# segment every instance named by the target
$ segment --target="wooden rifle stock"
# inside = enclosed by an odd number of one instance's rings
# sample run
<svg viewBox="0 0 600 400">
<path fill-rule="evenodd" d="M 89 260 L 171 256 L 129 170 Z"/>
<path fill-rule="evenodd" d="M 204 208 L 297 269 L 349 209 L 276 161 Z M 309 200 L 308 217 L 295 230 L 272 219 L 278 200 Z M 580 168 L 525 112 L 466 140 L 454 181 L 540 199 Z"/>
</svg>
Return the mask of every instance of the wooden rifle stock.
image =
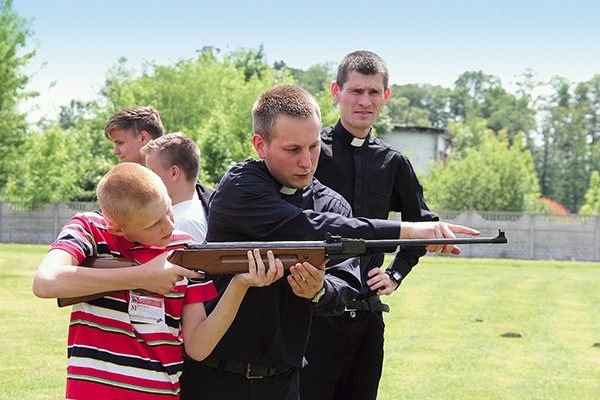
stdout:
<svg viewBox="0 0 600 400">
<path fill-rule="evenodd" d="M 131 267 L 139 264 L 134 261 L 135 260 L 122 257 L 101 256 L 99 257 L 88 257 L 79 265 L 81 266 L 94 268 L 107 269 L 129 267 Z M 63 307 L 103 297 L 115 293 L 113 290 L 108 292 L 105 292 L 69 298 L 58 298 L 57 303 L 59 307 Z"/>
<path fill-rule="evenodd" d="M 327 234 L 325 241 L 237 242 L 224 242 L 196 243 L 188 244 L 186 248 L 175 250 L 167 257 L 168 261 L 188 269 L 211 275 L 232 274 L 248 272 L 247 251 L 257 249 L 272 250 L 275 257 L 280 259 L 286 269 L 297 263 L 308 262 L 316 266 L 320 265 L 327 259 L 344 259 L 371 252 L 395 252 L 398 246 L 419 246 L 457 244 L 503 244 L 508 243 L 504 231 L 500 230 L 497 237 L 465 237 L 434 239 L 415 239 L 369 240 L 344 238 Z M 80 266 L 96 268 L 114 268 L 129 267 L 137 265 L 134 260 L 116 257 L 88 257 Z M 70 298 L 57 298 L 59 307 L 71 305 L 84 301 L 96 299 L 115 292 L 104 292 L 95 294 Z M 262 256 L 264 262 L 267 264 L 266 251 Z"/>
<path fill-rule="evenodd" d="M 199 248 L 191 250 L 186 249 L 176 250 L 167 258 L 168 261 L 188 269 L 197 271 L 212 275 L 244 273 L 248 271 L 248 264 L 247 251 L 259 247 L 250 248 L 224 249 L 220 250 Z M 321 265 L 325 260 L 325 249 L 322 247 L 287 249 L 272 248 L 275 257 L 280 259 L 286 271 L 290 266 L 306 261 L 316 266 Z M 122 257 L 112 257 L 87 257 L 80 266 L 103 269 L 129 267 L 138 265 L 134 260 Z M 66 298 L 57 298 L 58 307 L 63 307 L 87 301 L 94 300 L 116 292 L 110 291 L 95 294 Z M 263 262 L 268 265 L 266 252 L 261 252 Z M 151 294 L 151 292 L 143 290 L 136 290 L 136 293 Z M 271 244 L 271 248 L 275 242 L 264 242 Z"/>
</svg>

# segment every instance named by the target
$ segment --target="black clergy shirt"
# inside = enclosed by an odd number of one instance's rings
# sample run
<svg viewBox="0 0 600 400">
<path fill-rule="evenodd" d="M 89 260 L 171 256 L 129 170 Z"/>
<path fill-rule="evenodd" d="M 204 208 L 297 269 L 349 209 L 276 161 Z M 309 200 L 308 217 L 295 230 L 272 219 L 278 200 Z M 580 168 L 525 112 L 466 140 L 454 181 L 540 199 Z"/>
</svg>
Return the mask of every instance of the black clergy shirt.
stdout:
<svg viewBox="0 0 600 400">
<path fill-rule="evenodd" d="M 210 207 L 207 241 L 270 241 L 323 240 L 327 232 L 344 237 L 371 239 L 394 239 L 399 237 L 400 223 L 396 221 L 359 219 L 349 218 L 351 211 L 348 203 L 338 194 L 313 179 L 309 186 L 292 194 L 283 194 L 281 184 L 272 177 L 263 161 L 248 160 L 231 168 L 218 185 Z M 249 288 L 232 325 L 210 355 L 219 359 L 250 362 L 272 368 L 283 369 L 302 366 L 303 355 L 308 338 L 312 311 L 328 314 L 342 312 L 347 302 L 359 294 L 361 286 L 360 273 L 356 259 L 350 259 L 336 264 L 330 261 L 325 274 L 325 295 L 317 304 L 294 295 L 285 277 L 267 287 Z M 211 276 L 221 295 L 231 279 L 231 275 Z M 214 308 L 218 298 L 205 304 L 209 314 Z"/>
<path fill-rule="evenodd" d="M 398 150 L 370 134 L 363 140 L 357 139 L 342 126 L 340 120 L 336 125 L 325 128 L 321 133 L 321 152 L 315 177 L 321 182 L 339 193 L 351 204 L 354 216 L 370 218 L 387 218 L 390 211 L 400 212 L 402 221 L 438 221 L 439 217 L 428 209 L 423 196 L 423 189 L 408 158 Z M 426 253 L 425 247 L 402 247 L 396 255 L 390 267 L 399 272 L 404 278 L 418 262 L 419 258 Z M 370 263 L 363 271 L 382 266 L 384 255 L 381 253 L 371 258 L 365 258 Z M 369 288 L 363 288 L 363 293 Z M 360 263 L 364 263 L 364 256 Z"/>
</svg>

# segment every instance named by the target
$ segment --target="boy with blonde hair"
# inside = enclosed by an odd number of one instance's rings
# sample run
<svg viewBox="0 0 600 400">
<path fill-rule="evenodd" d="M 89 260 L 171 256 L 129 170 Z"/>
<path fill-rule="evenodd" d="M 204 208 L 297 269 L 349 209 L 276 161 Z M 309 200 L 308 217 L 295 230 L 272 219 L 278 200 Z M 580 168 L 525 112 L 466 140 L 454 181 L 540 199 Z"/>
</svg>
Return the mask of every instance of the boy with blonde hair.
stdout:
<svg viewBox="0 0 600 400">
<path fill-rule="evenodd" d="M 248 252 L 249 272 L 235 275 L 214 312 L 207 317 L 203 303 L 218 296 L 212 281 L 189 281 L 202 278 L 203 274 L 169 263 L 166 259 L 168 252 L 193 240 L 191 236 L 173 229 L 171 202 L 162 179 L 150 170 L 136 163 L 122 163 L 112 168 L 101 180 L 96 190 L 101 211 L 78 213 L 66 224 L 39 266 L 33 281 L 33 291 L 36 296 L 46 298 L 63 298 L 110 292 L 101 298 L 73 305 L 68 336 L 68 354 L 66 399 L 179 399 L 179 378 L 182 368 L 182 347 L 184 337 L 186 352 L 193 357 L 201 360 L 210 353 L 230 325 L 248 288 L 252 286 L 266 286 L 283 276 L 283 267 L 280 261 L 274 259 L 272 252 L 267 252 L 268 266 L 264 265 L 258 250 Z M 86 258 L 103 254 L 134 259 L 139 265 L 108 270 L 78 266 Z M 138 288 L 154 293 L 149 295 Z"/>
</svg>

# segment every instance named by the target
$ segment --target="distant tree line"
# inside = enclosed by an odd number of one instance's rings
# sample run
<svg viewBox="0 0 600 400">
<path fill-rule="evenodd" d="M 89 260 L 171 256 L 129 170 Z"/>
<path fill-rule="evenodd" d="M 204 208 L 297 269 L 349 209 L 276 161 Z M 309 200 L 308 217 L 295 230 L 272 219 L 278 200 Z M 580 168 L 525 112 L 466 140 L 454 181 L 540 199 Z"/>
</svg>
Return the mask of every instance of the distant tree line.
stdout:
<svg viewBox="0 0 600 400">
<path fill-rule="evenodd" d="M 96 182 L 117 162 L 112 153 L 112 144 L 103 136 L 103 127 L 110 116 L 121 109 L 137 105 L 149 105 L 159 110 L 167 132 L 181 131 L 198 141 L 202 154 L 201 180 L 213 187 L 232 164 L 256 155 L 251 144 L 251 105 L 262 91 L 276 84 L 297 83 L 312 92 L 322 108 L 323 125 L 335 123 L 338 113 L 329 93 L 329 85 L 334 76 L 335 62 L 324 62 L 302 70 L 288 67 L 284 61 L 268 63 L 262 46 L 256 49 L 241 49 L 224 53 L 218 48 L 205 46 L 192 57 L 167 65 L 145 62 L 139 71 L 128 68 L 126 58 L 121 58 L 106 73 L 105 80 L 95 99 L 88 101 L 73 99 L 68 106 L 61 107 L 58 120 L 44 119 L 30 126 L 18 107 L 22 101 L 38 94 L 24 91 L 30 77 L 22 69 L 37 51 L 28 49 L 27 41 L 33 35 L 29 23 L 14 11 L 11 0 L 0 0 L 0 174 L 0 199 L 36 205 L 62 201 L 93 201 Z M 451 88 L 421 83 L 392 86 L 392 96 L 375 131 L 386 132 L 395 124 L 447 128 L 453 136 L 453 151 L 445 164 L 432 165 L 430 174 L 422 177 L 428 203 L 433 209 L 553 212 L 541 198 L 553 199 L 571 212 L 600 214 L 600 74 L 585 82 L 574 83 L 558 76 L 547 82 L 536 81 L 534 72 L 527 70 L 520 78 L 512 92 L 503 87 L 499 78 L 480 71 L 467 71 L 459 75 Z"/>
</svg>

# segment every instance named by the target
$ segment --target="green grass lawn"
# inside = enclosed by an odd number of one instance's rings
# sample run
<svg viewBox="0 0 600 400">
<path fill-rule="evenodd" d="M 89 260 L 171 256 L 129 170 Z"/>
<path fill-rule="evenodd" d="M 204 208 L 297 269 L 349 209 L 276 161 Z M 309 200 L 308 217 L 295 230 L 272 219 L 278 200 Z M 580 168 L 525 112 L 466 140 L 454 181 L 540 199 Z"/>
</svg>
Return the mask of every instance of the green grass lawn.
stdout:
<svg viewBox="0 0 600 400">
<path fill-rule="evenodd" d="M 384 371 L 379 399 L 600 399 L 600 263 L 451 258 L 427 256 L 423 259 L 394 295 L 385 299 L 393 309 L 386 316 L 386 338 Z"/>
<path fill-rule="evenodd" d="M 379 399 L 600 399 L 600 263 L 584 263 L 561 261 L 492 260 L 426 256 L 394 295 L 383 298 L 393 309 L 386 316 L 386 355 Z M 0 399 L 64 399 L 67 329 L 69 309 L 58 309 L 54 300 L 37 299 L 31 293 L 31 278 L 48 246 L 0 244 L 0 338 Z"/>
</svg>

